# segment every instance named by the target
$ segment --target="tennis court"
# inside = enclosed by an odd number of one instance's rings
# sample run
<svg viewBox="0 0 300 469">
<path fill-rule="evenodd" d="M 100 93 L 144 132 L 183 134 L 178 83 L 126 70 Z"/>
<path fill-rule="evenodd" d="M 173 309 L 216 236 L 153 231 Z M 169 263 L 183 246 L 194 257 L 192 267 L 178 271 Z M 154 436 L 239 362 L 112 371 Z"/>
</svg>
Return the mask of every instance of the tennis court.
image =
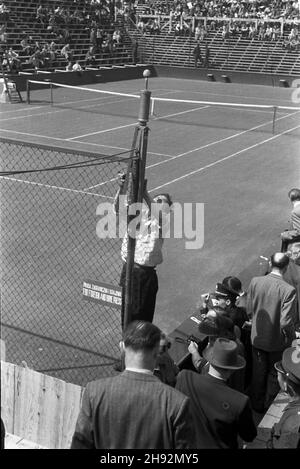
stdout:
<svg viewBox="0 0 300 469">
<path fill-rule="evenodd" d="M 203 249 L 185 250 L 185 239 L 170 239 L 165 241 L 164 262 L 158 269 L 159 285 L 155 321 L 166 333 L 171 332 L 192 312 L 201 294 L 213 288 L 216 282 L 228 275 L 245 277 L 244 273 L 260 254 L 268 254 L 280 246 L 279 233 L 286 228 L 290 209 L 286 193 L 292 186 L 299 186 L 300 174 L 300 110 L 277 108 L 275 131 L 273 135 L 273 106 L 294 107 L 291 90 L 262 86 L 213 83 L 183 79 L 150 78 L 149 85 L 153 97 L 173 99 L 182 101 L 155 101 L 154 113 L 149 122 L 150 129 L 146 175 L 150 192 L 170 192 L 174 201 L 182 203 L 205 202 L 205 237 Z M 72 342 L 78 349 L 76 353 L 57 339 L 57 354 L 64 353 L 66 368 L 83 367 L 88 370 L 89 379 L 99 376 L 96 354 L 92 361 L 88 350 L 97 340 L 97 327 L 99 323 L 99 308 L 92 305 L 86 320 L 86 343 L 76 341 L 76 326 L 82 313 L 80 279 L 92 278 L 104 281 L 108 263 L 113 266 L 115 280 L 120 269 L 119 240 L 110 248 L 96 236 L 96 207 L 100 200 L 111 200 L 116 189 L 115 177 L 119 169 L 125 167 L 126 162 L 114 161 L 109 170 L 97 171 L 94 167 L 73 169 L 71 178 L 67 172 L 28 173 L 14 176 L 14 181 L 2 178 L 2 192 L 9 184 L 16 197 L 10 209 L 20 213 L 21 226 L 2 227 L 5 238 L 13 240 L 5 252 L 5 260 L 15 275 L 5 281 L 7 288 L 18 288 L 9 281 L 25 274 L 17 263 L 19 249 L 26 248 L 40 259 L 34 266 L 36 277 L 43 280 L 46 293 L 59 284 L 70 285 L 72 278 L 66 277 L 69 268 L 63 262 L 64 252 L 76 257 L 81 268 L 76 272 L 77 292 L 73 297 L 68 289 L 64 290 L 68 309 L 62 308 L 59 329 L 64 328 L 66 322 L 74 321 Z M 31 104 L 1 105 L 0 136 L 79 151 L 74 161 L 80 161 L 80 150 L 92 153 L 128 157 L 139 110 L 138 98 L 106 94 L 93 94 L 88 91 L 54 88 L 51 106 L 49 89 L 31 91 Z M 106 331 L 98 353 L 105 355 L 108 370 L 116 354 L 120 334 L 117 309 L 114 314 L 115 331 Z M 137 95 L 145 86 L 143 79 L 88 86 L 88 88 Z M 44 365 L 39 335 L 29 337 L 19 327 L 23 348 L 30 347 L 36 351 L 35 369 L 55 369 L 55 355 L 48 367 Z M 40 245 L 46 229 L 49 238 L 61 239 L 61 261 L 47 269 L 53 245 Z M 80 220 L 80 227 L 84 226 L 80 245 L 70 250 L 69 242 L 73 221 Z M 36 199 L 32 201 L 32 209 L 25 212 L 23 204 L 28 186 L 35 188 Z M 67 162 L 50 153 L 45 160 L 37 159 L 36 166 L 42 163 L 46 167 Z M 28 293 L 19 307 L 26 313 L 35 306 L 34 294 Z M 19 166 L 14 154 L 4 153 L 5 165 Z M 231 107 L 215 105 L 211 102 L 249 104 L 253 107 Z M 60 312 L 62 291 L 49 306 Z M 69 231 L 60 231 L 60 219 L 70 218 Z M 51 337 L 52 321 L 47 313 L 47 336 Z M 31 317 L 33 331 L 41 318 Z M 35 287 L 28 278 L 27 291 L 32 292 Z M 30 169 L 29 159 L 25 158 L 25 168 Z M 65 379 L 72 380 L 71 375 L 65 374 Z M 200 101 L 192 103 L 181 100 Z"/>
</svg>

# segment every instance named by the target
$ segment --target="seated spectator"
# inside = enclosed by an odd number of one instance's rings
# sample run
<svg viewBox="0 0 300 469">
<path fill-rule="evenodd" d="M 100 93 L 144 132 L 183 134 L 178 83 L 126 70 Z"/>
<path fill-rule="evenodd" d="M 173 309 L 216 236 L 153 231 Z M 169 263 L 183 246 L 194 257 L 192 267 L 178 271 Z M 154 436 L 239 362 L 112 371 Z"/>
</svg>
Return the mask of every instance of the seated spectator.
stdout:
<svg viewBox="0 0 300 469">
<path fill-rule="evenodd" d="M 118 27 L 113 33 L 112 39 L 116 44 L 120 44 L 121 42 L 122 37 L 121 32 Z"/>
<path fill-rule="evenodd" d="M 0 22 L 2 23 L 6 23 L 9 21 L 9 17 L 10 9 L 4 4 L 6 3 L 1 3 L 0 6 Z"/>
<path fill-rule="evenodd" d="M 249 28 L 249 33 L 248 35 L 249 39 L 254 39 L 257 32 L 254 24 L 251 24 Z"/>
<path fill-rule="evenodd" d="M 94 53 L 93 52 L 93 48 L 89 48 L 89 49 L 86 54 L 84 64 L 85 62 L 85 66 L 87 66 L 92 65 L 92 66 L 96 65 L 96 57 Z"/>
<path fill-rule="evenodd" d="M 51 62 L 51 56 L 49 48 L 49 45 L 46 43 L 43 47 L 41 51 L 41 59 L 43 63 L 43 65 L 46 69 L 50 66 Z"/>
<path fill-rule="evenodd" d="M 82 71 L 82 69 L 81 64 L 80 66 L 78 59 L 72 67 L 72 70 L 75 71 Z"/>
<path fill-rule="evenodd" d="M 271 27 L 268 25 L 265 31 L 264 35 L 264 39 L 267 40 L 271 40 L 271 36 L 272 38 L 273 31 L 272 27 Z"/>
<path fill-rule="evenodd" d="M 66 71 L 72 71 L 73 70 L 72 66 L 72 62 L 70 60 L 66 66 Z"/>
<path fill-rule="evenodd" d="M 19 59 L 19 55 L 10 47 L 7 53 L 7 57 L 10 69 L 13 73 L 13 71 L 18 72 L 20 71 L 22 67 L 21 60 Z"/>
<path fill-rule="evenodd" d="M 276 27 L 273 27 L 273 31 L 271 39 L 273 41 L 277 41 L 281 34 L 280 32 L 280 28 L 278 26 L 274 26 Z"/>
<path fill-rule="evenodd" d="M 20 54 L 21 55 L 30 55 L 34 52 L 34 48 L 32 44 L 29 43 L 27 35 L 25 35 L 20 42 L 21 49 Z"/>
<path fill-rule="evenodd" d="M 160 27 L 158 21 L 155 19 L 150 26 L 150 32 L 153 34 L 160 34 Z"/>
<path fill-rule="evenodd" d="M 104 39 L 104 30 L 99 27 L 97 27 L 96 32 L 96 40 L 97 50 L 99 51 L 101 50 Z"/>
<path fill-rule="evenodd" d="M 73 57 L 73 54 L 70 48 L 70 44 L 68 42 L 61 50 L 61 54 L 67 61 L 68 62 L 72 61 Z"/>
<path fill-rule="evenodd" d="M 36 71 L 37 69 L 43 68 L 44 64 L 41 53 L 40 49 L 36 49 L 34 53 L 29 57 L 28 62 L 28 63 L 33 65 Z"/>
<path fill-rule="evenodd" d="M 48 18 L 48 13 L 47 8 L 46 8 L 42 6 L 44 5 L 40 4 L 37 9 L 36 16 L 36 20 L 42 24 L 44 26 L 46 22 L 47 24 Z"/>
<path fill-rule="evenodd" d="M 56 60 L 56 47 L 57 47 L 55 42 L 53 40 L 50 44 L 49 48 L 50 60 L 50 66 L 52 66 Z"/>
<path fill-rule="evenodd" d="M 141 19 L 140 19 L 137 24 L 136 26 L 138 30 L 140 30 L 141 33 L 144 33 L 145 27 L 145 22 Z"/>
<path fill-rule="evenodd" d="M 201 29 L 199 25 L 197 25 L 195 29 L 195 41 L 198 41 L 200 39 Z"/>
<path fill-rule="evenodd" d="M 0 24 L 0 41 L 2 44 L 6 44 L 7 42 L 7 25 L 5 24 Z"/>
<path fill-rule="evenodd" d="M 297 51 L 298 49 L 299 44 L 299 40 L 295 38 L 291 40 L 290 39 L 289 46 L 289 50 L 293 51 Z"/>
</svg>

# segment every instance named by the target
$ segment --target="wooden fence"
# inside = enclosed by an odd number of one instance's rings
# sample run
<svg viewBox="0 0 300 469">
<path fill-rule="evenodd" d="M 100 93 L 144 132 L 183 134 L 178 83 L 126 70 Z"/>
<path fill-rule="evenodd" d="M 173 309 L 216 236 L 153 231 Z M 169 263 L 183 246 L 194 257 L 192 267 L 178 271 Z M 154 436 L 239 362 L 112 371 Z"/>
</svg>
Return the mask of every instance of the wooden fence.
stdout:
<svg viewBox="0 0 300 469">
<path fill-rule="evenodd" d="M 1 416 L 7 432 L 24 438 L 44 447 L 52 449 L 63 449 L 69 448 L 80 408 L 84 388 L 43 374 L 14 364 L 1 361 Z"/>
</svg>

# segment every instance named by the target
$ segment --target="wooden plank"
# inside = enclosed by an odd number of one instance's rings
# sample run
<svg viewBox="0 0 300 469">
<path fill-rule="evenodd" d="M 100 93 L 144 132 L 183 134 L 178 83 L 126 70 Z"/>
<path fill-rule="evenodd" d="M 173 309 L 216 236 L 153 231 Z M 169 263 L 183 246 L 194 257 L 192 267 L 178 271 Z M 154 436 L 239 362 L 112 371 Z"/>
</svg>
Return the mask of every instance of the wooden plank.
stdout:
<svg viewBox="0 0 300 469">
<path fill-rule="evenodd" d="M 69 448 L 79 412 L 84 388 L 63 381 L 10 363 L 1 362 L 1 413 L 7 432 L 14 435 L 20 435 L 20 438 L 28 440 L 46 448 Z"/>
<path fill-rule="evenodd" d="M 73 434 L 75 429 L 77 418 L 80 410 L 82 398 L 84 390 L 81 386 L 74 385 L 66 382 L 66 392 L 67 404 L 64 409 L 63 415 L 62 434 L 61 444 L 61 448 L 67 449 L 70 448 L 71 443 Z"/>
<path fill-rule="evenodd" d="M 15 417 L 14 434 L 25 437 L 31 441 L 37 442 L 40 416 L 40 406 L 39 408 L 40 395 L 43 391 L 43 387 L 42 374 L 29 369 L 16 366 L 15 381 Z"/>
<path fill-rule="evenodd" d="M 13 364 L 1 361 L 1 416 L 5 426 L 6 431 L 13 433 L 14 431 L 14 426 L 15 404 L 14 394 L 15 372 L 15 367 Z"/>
<path fill-rule="evenodd" d="M 30 441 L 16 435 L 11 434 L 7 433 L 5 437 L 5 441 L 4 446 L 5 444 L 5 449 L 47 449 L 47 448 Z"/>
</svg>

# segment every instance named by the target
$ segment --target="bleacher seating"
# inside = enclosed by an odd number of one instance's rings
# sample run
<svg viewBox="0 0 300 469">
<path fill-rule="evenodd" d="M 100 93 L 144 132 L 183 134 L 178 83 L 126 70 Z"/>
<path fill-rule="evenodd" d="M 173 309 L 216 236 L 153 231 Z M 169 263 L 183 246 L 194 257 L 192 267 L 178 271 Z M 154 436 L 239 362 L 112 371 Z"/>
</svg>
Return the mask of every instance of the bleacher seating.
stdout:
<svg viewBox="0 0 300 469">
<path fill-rule="evenodd" d="M 245 38 L 240 36 L 223 39 L 221 30 L 208 31 L 206 36 L 200 43 L 202 57 L 204 54 L 205 46 L 208 45 L 210 52 L 210 67 L 221 70 L 228 71 L 234 71 L 264 73 L 281 74 L 296 76 L 300 76 L 300 58 L 299 51 L 288 50 L 283 48 L 284 40 L 288 33 L 275 41 L 264 41 L 260 40 L 256 37 L 252 39 Z M 131 23 L 127 26 L 130 35 L 136 38 L 140 44 L 140 48 L 143 54 L 143 61 L 155 64 L 194 68 L 194 61 L 192 53 L 196 43 L 194 36 L 176 36 L 165 29 L 158 35 L 154 35 L 147 31 L 142 34 Z"/>
<path fill-rule="evenodd" d="M 266 73 L 300 76 L 300 62 L 299 51 L 284 48 L 284 42 L 290 30 L 284 30 L 284 35 L 273 41 L 260 40 L 256 35 L 252 40 L 240 35 L 223 38 L 221 26 L 214 29 L 208 29 L 206 35 L 200 43 L 203 56 L 206 44 L 210 50 L 210 59 L 209 68 L 227 71 Z M 174 26 L 161 28 L 160 34 L 153 35 L 148 31 L 141 33 L 132 20 L 126 19 L 126 15 L 119 14 L 115 23 L 113 15 L 107 23 L 100 27 L 107 33 L 112 33 L 116 26 L 120 28 L 123 35 L 122 44 L 117 45 L 113 53 L 103 52 L 96 54 L 96 63 L 90 66 L 94 67 L 130 64 L 132 60 L 132 39 L 138 39 L 138 62 L 183 67 L 194 68 L 194 61 L 192 53 L 195 43 L 194 33 L 179 36 L 174 34 Z M 15 2 L 14 0 L 6 0 L 5 4 L 10 9 L 9 20 L 7 27 L 7 43 L 2 48 L 11 46 L 18 53 L 21 49 L 20 42 L 23 33 L 32 37 L 33 41 L 37 41 L 42 45 L 53 41 L 53 34 L 47 27 L 36 20 L 36 12 L 41 0 Z M 72 23 L 68 25 L 71 36 L 71 46 L 74 62 L 78 60 L 80 64 L 84 66 L 85 56 L 90 44 L 89 25 L 82 23 Z M 139 1 L 136 10 L 136 17 L 143 16 L 145 11 L 152 14 L 156 12 L 167 13 L 175 3 L 170 1 L 166 2 L 151 2 L 151 9 L 146 8 L 145 2 Z M 76 7 L 82 11 L 88 2 L 79 2 L 75 3 L 71 0 L 64 0 L 63 5 L 73 12 Z M 52 69 L 64 70 L 68 61 L 58 53 Z M 34 71 L 34 66 L 28 63 L 29 56 L 22 56 L 22 71 Z M 60 51 L 64 44 L 56 39 L 57 51 Z M 45 3 L 51 5 L 50 0 Z M 56 7 L 56 2 L 52 2 Z"/>
<path fill-rule="evenodd" d="M 36 12 L 41 0 L 35 0 L 31 2 L 16 2 L 12 0 L 6 0 L 5 4 L 10 9 L 9 20 L 7 24 L 7 43 L 1 45 L 3 50 L 9 47 L 13 47 L 13 50 L 18 53 L 21 51 L 20 42 L 24 34 L 30 36 L 34 42 L 38 41 L 41 46 L 54 40 L 56 44 L 57 57 L 53 65 L 53 69 L 65 69 L 67 63 L 66 59 L 59 54 L 60 50 L 64 45 L 64 41 L 53 35 L 52 31 L 47 28 L 47 24 L 44 25 L 36 20 Z M 66 26 L 69 30 L 71 39 L 71 48 L 73 52 L 73 61 L 77 61 L 84 66 L 85 56 L 90 44 L 90 36 L 89 26 L 86 22 L 78 24 L 72 23 L 61 26 L 63 30 Z M 115 49 L 113 53 L 106 52 L 96 53 L 96 67 L 103 65 L 108 66 L 115 64 L 119 65 L 132 62 L 131 55 L 123 44 L 115 45 Z M 73 0 L 65 0 L 63 6 L 69 8 L 71 14 L 77 8 L 83 10 L 83 7 L 78 4 L 74 4 Z M 112 20 L 101 25 L 101 29 L 107 34 L 112 34 L 115 28 Z M 22 61 L 22 71 L 34 69 L 33 65 L 28 63 L 29 56 L 23 55 L 19 57 Z M 52 2 L 55 7 L 57 2 Z M 46 3 L 49 5 L 50 1 Z"/>
</svg>

